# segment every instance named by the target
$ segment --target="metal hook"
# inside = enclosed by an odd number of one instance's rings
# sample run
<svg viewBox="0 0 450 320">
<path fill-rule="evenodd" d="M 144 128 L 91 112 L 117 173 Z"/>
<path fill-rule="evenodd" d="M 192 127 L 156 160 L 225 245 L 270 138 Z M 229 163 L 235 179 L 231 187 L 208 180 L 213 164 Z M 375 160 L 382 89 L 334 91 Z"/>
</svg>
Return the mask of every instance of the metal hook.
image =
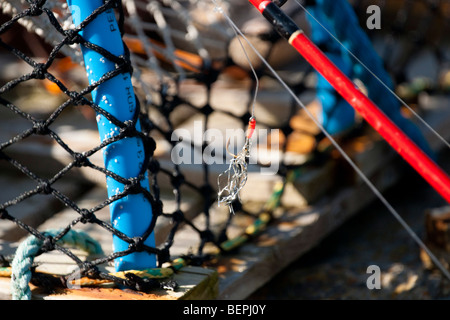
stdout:
<svg viewBox="0 0 450 320">
<path fill-rule="evenodd" d="M 229 138 L 226 145 L 226 150 L 228 153 L 230 155 L 235 158 L 237 158 L 237 155 L 234 154 L 229 151 L 229 147 L 230 141 L 231 138 Z"/>
</svg>

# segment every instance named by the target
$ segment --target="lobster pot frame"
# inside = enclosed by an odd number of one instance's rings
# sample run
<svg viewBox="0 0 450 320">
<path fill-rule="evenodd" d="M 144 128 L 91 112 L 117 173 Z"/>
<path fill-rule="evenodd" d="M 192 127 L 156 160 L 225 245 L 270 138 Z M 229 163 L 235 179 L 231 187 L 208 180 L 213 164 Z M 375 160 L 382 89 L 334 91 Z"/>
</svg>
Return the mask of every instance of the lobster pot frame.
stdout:
<svg viewBox="0 0 450 320">
<path fill-rule="evenodd" d="M 375 192 L 366 186 L 365 176 L 381 194 L 412 172 L 378 133 L 361 116 L 348 110 L 352 124 L 339 132 L 328 135 L 323 132 L 337 105 L 346 103 L 250 3 L 240 1 L 178 0 L 106 0 L 78 22 L 76 6 L 57 0 L 38 1 L 10 0 L 1 2 L 0 41 L 0 124 L 0 207 L 0 297 L 8 299 L 52 298 L 86 299 L 245 299 L 296 259 L 306 253 L 354 215 L 378 199 Z M 369 95 L 376 85 L 375 95 L 394 104 L 400 118 L 418 129 L 437 163 L 450 135 L 447 121 L 450 83 L 450 45 L 448 41 L 450 6 L 446 1 L 349 1 L 349 21 L 356 18 L 357 30 L 369 43 L 368 47 L 354 46 L 360 60 L 369 52 L 380 59 L 383 75 L 392 80 L 391 91 L 382 86 L 342 46 L 352 42 L 338 41 L 357 32 L 342 33 L 342 19 L 327 11 L 327 4 L 288 0 L 280 9 L 331 58 L 348 73 L 360 92 Z M 88 27 L 104 15 L 106 28 L 117 32 L 123 52 L 116 52 L 87 34 Z M 147 204 L 129 217 L 143 229 L 136 235 L 119 227 L 128 217 L 113 213 L 129 201 Z M 121 269 L 117 263 L 137 254 L 154 256 L 154 263 Z M 96 77 L 86 50 L 99 56 L 100 65 L 107 63 L 111 68 Z M 137 171 L 128 175 L 115 170 L 114 162 L 126 161 L 131 155 Z M 380 8 L 381 28 L 368 29 L 369 6 Z M 123 92 L 105 86 L 128 75 L 130 81 Z M 137 152 L 117 151 L 121 142 L 137 140 Z M 135 106 L 126 120 L 114 113 L 113 107 Z M 334 35 L 316 34 L 324 20 Z M 424 257 L 436 253 L 435 247 L 424 239 L 431 251 L 422 252 Z M 362 178 L 346 160 L 350 160 L 364 174 Z M 331 111 L 327 114 L 325 100 Z"/>
</svg>

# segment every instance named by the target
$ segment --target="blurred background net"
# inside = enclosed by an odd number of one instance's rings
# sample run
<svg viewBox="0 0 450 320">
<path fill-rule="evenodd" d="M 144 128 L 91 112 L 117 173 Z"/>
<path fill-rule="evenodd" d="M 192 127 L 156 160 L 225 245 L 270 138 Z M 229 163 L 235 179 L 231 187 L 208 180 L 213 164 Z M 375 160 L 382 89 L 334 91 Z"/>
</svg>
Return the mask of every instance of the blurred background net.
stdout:
<svg viewBox="0 0 450 320">
<path fill-rule="evenodd" d="M 107 7 L 113 7 L 122 28 L 124 42 L 130 51 L 129 62 L 133 69 L 133 82 L 141 110 L 140 119 L 149 144 L 157 146 L 147 163 L 151 184 L 151 196 L 154 207 L 156 248 L 145 248 L 157 255 L 159 267 L 181 255 L 188 263 L 201 265 L 220 252 L 224 253 L 252 235 L 236 239 L 243 226 L 276 218 L 276 208 L 315 201 L 303 195 L 296 199 L 282 197 L 285 185 L 295 182 L 301 170 L 322 166 L 331 157 L 336 157 L 320 131 L 282 87 L 243 39 L 239 40 L 221 12 L 225 12 L 314 114 L 319 116 L 320 108 L 315 95 L 316 75 L 309 65 L 246 3 L 232 0 L 219 2 L 220 11 L 213 2 L 202 0 L 181 1 L 167 0 L 153 1 L 106 1 Z M 100 141 L 96 128 L 96 106 L 89 102 L 91 88 L 88 83 L 77 38 L 67 30 L 74 29 L 64 1 L 1 1 L 0 52 L 1 68 L 0 111 L 0 156 L 2 191 L 0 199 L 1 225 L 6 226 L 0 238 L 10 242 L 19 242 L 30 233 L 44 240 L 45 220 L 64 209 L 72 212 L 65 225 L 54 226 L 62 230 L 57 239 L 70 230 L 82 229 L 104 244 L 114 231 L 109 221 L 108 205 L 112 202 L 98 187 L 105 183 Z M 397 94 L 420 113 L 420 94 L 433 92 L 448 93 L 450 86 L 450 53 L 448 40 L 450 9 L 449 1 L 361 1 L 351 2 L 365 30 L 395 82 Z M 258 138 L 250 157 L 248 185 L 242 190 L 241 201 L 234 201 L 232 211 L 217 205 L 218 177 L 228 166 L 232 153 L 240 152 L 255 98 Z M 99 265 L 111 263 L 116 256 L 104 246 L 105 256 L 86 262 L 79 261 L 75 254 L 69 254 L 85 273 L 97 278 L 110 279 L 107 274 L 96 269 Z M 307 33 L 311 31 L 303 10 L 295 1 L 289 1 L 283 8 Z M 376 4 L 381 8 L 382 29 L 368 30 L 365 26 L 368 6 Z M 33 219 L 21 219 L 27 209 L 46 203 Z M 344 140 L 363 133 L 364 126 L 360 119 Z M 177 231 L 183 227 L 193 230 L 191 238 L 177 238 Z M 348 182 L 329 177 L 330 188 Z M 133 239 L 124 237 L 130 244 L 130 252 L 140 249 Z M 255 69 L 259 86 L 255 97 L 256 80 L 248 61 Z M 13 257 L 4 255 L 1 260 L 6 267 Z M 62 250 L 52 242 L 45 250 Z M 80 201 L 90 194 L 93 200 L 87 204 Z M 254 189 L 257 184 L 269 187 L 265 189 Z M 124 284 L 136 287 L 136 280 Z M 228 152 L 226 146 L 228 139 L 232 142 Z M 15 180 L 28 182 L 14 185 Z"/>
</svg>

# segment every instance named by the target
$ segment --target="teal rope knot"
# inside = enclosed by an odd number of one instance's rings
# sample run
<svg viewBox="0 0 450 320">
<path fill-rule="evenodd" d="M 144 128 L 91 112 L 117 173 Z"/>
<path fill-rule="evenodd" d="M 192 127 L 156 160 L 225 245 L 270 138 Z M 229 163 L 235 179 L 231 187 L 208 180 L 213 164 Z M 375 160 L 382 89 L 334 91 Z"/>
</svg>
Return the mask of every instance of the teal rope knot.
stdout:
<svg viewBox="0 0 450 320">
<path fill-rule="evenodd" d="M 30 236 L 25 239 L 16 250 L 15 256 L 12 262 L 11 291 L 13 300 L 31 300 L 31 290 L 28 286 L 32 276 L 31 270 L 34 259 L 44 245 L 55 244 L 53 237 L 61 233 L 64 229 L 51 229 L 44 232 L 43 234 L 45 238 L 41 239 L 34 236 Z M 103 254 L 100 244 L 84 232 L 70 229 L 62 238 L 57 241 L 58 244 L 77 248 L 87 252 L 89 254 Z"/>
</svg>

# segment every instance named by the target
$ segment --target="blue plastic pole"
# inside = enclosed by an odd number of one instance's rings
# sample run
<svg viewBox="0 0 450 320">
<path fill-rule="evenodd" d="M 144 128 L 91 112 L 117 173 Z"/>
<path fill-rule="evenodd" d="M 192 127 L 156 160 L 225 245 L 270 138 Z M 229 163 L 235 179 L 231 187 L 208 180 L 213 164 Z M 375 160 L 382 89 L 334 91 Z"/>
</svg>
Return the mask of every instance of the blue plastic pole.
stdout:
<svg viewBox="0 0 450 320">
<path fill-rule="evenodd" d="M 135 97 L 130 73 L 122 73 L 99 85 L 92 93 L 93 102 L 122 122 L 133 119 L 136 107 Z M 152 218 L 152 210 L 150 202 L 141 194 L 131 194 L 113 202 L 110 206 L 111 220 L 112 226 L 129 237 L 138 237 L 143 235 L 150 225 Z M 145 155 L 141 139 L 137 137 L 128 137 L 104 147 L 103 152 L 105 168 L 126 179 L 138 177 Z M 123 44 L 113 9 L 109 9 L 99 15 L 79 33 L 84 39 L 105 49 L 117 56 L 124 54 Z M 99 53 L 91 49 L 81 46 L 86 70 L 90 85 L 94 83 L 107 73 L 115 69 L 115 64 Z M 156 266 L 156 255 L 143 251 L 133 253 L 115 259 L 115 270 L 120 271 L 135 269 L 151 268 Z M 74 24 L 77 26 L 95 10 L 103 4 L 103 0 L 67 0 Z M 96 118 L 101 141 L 119 134 L 119 128 L 99 113 Z M 106 180 L 109 197 L 115 196 L 124 190 L 124 185 L 111 177 L 107 176 Z M 114 252 L 126 250 L 130 244 L 113 235 L 113 248 Z M 143 244 L 154 247 L 154 237 L 153 232 Z M 140 182 L 142 186 L 149 190 L 148 176 Z M 140 131 L 140 126 L 138 122 L 136 128 Z"/>
</svg>

